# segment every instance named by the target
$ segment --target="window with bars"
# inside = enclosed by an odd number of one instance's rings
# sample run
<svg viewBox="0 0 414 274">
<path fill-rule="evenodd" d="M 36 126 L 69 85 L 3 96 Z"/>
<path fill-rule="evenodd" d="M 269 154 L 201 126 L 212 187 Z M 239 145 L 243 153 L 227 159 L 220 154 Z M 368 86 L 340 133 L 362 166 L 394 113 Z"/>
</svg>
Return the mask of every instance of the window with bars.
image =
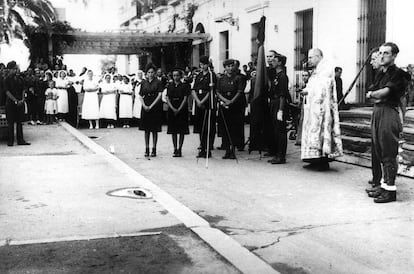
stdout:
<svg viewBox="0 0 414 274">
<path fill-rule="evenodd" d="M 386 0 L 360 0 L 358 23 L 359 27 L 357 45 L 358 43 L 357 64 L 358 70 L 362 67 L 367 58 L 370 51 L 374 48 L 379 46 L 386 41 Z M 358 80 L 356 88 L 357 88 L 357 103 L 365 103 L 365 96 L 366 88 L 372 83 L 374 76 L 372 68 L 368 65 Z"/>
<path fill-rule="evenodd" d="M 257 61 L 258 52 L 258 48 L 257 37 L 259 30 L 259 22 L 251 24 L 251 61 L 253 62 Z"/>
<path fill-rule="evenodd" d="M 313 9 L 309 9 L 301 11 L 295 13 L 296 17 L 295 38 L 295 70 L 302 70 L 303 63 L 307 61 L 307 57 L 309 49 L 311 49 L 313 45 Z"/>
<path fill-rule="evenodd" d="M 229 59 L 230 54 L 229 53 L 229 32 L 227 31 L 222 31 L 224 32 L 220 32 L 220 60 L 222 61 L 228 59 Z"/>
</svg>

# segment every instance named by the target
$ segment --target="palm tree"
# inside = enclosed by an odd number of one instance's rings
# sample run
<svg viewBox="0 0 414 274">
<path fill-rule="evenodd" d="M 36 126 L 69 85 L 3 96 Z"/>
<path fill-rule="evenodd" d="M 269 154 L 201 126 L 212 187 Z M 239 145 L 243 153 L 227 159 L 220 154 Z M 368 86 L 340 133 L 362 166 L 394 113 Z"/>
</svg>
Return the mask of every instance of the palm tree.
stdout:
<svg viewBox="0 0 414 274">
<path fill-rule="evenodd" d="M 0 28 L 0 43 L 12 44 L 14 39 L 18 39 L 23 41 L 27 48 L 29 48 L 32 61 L 36 57 L 43 56 L 50 60 L 53 55 L 52 49 L 53 47 L 52 35 L 56 32 L 61 33 L 72 29 L 68 23 L 58 21 L 56 15 L 55 11 L 50 1 L 46 0 L 0 0 Z M 47 49 L 46 54 L 44 51 Z"/>
<path fill-rule="evenodd" d="M 23 40 L 27 40 L 26 30 L 27 26 L 32 25 L 30 26 L 44 27 L 56 22 L 56 17 L 54 9 L 50 2 L 47 0 L 0 0 L 0 5 L 2 8 L 2 14 L 0 14 L 0 20 L 2 24 L 2 29 L 0 36 L 1 41 L 8 43 L 15 38 Z"/>
</svg>

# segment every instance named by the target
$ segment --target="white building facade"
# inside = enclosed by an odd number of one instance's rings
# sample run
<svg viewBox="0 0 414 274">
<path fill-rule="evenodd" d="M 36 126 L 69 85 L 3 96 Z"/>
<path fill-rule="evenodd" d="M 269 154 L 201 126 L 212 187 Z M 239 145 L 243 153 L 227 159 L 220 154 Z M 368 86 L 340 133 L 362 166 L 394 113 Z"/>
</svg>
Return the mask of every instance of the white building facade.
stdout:
<svg viewBox="0 0 414 274">
<path fill-rule="evenodd" d="M 414 9 L 414 1 L 410 0 L 288 0 L 259 1 L 255 0 L 176 0 L 164 1 L 124 0 L 132 6 L 128 11 L 134 10 L 134 14 L 129 21 L 125 15 L 123 27 L 148 32 L 189 32 L 189 21 L 192 20 L 194 32 L 198 31 L 207 33 L 211 36 L 207 43 L 193 42 L 192 65 L 197 66 L 199 54 L 208 54 L 212 59 L 217 71 L 222 71 L 222 61 L 228 58 L 239 59 L 242 65 L 255 60 L 257 47 L 255 43 L 257 32 L 257 25 L 262 15 L 266 16 L 266 35 L 265 46 L 266 50 L 273 49 L 287 56 L 287 71 L 292 86 L 296 84 L 301 65 L 305 61 L 308 49 L 314 47 L 320 48 L 333 65 L 343 68 L 344 89 L 349 86 L 367 55 L 369 49 L 386 41 L 393 41 L 399 46 L 401 52 L 398 58 L 398 65 L 403 67 L 414 62 L 414 40 L 406 30 L 408 26 L 407 20 Z M 364 74 L 357 86 L 346 100 L 350 102 L 363 103 L 364 84 L 370 80 L 369 75 Z"/>
</svg>

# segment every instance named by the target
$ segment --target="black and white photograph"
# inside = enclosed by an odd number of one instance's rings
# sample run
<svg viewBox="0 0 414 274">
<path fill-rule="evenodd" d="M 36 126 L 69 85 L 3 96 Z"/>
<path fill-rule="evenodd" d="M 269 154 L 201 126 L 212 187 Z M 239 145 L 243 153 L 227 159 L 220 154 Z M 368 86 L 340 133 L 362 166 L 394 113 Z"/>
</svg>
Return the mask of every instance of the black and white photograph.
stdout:
<svg viewBox="0 0 414 274">
<path fill-rule="evenodd" d="M 414 39 L 411 20 L 414 10 L 414 0 L 0 0 L 0 273 L 15 274 L 129 273 L 134 274 L 329 274 L 414 273 Z"/>
</svg>

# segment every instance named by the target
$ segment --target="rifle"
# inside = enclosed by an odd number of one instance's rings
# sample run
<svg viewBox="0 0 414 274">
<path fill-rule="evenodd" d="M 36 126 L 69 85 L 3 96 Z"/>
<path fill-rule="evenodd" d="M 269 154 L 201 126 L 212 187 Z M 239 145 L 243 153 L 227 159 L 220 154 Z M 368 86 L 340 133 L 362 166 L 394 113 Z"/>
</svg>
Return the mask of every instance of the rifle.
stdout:
<svg viewBox="0 0 414 274">
<path fill-rule="evenodd" d="M 351 84 L 344 95 L 338 103 L 338 107 L 341 103 L 343 103 L 345 99 L 349 94 L 353 88 L 356 83 L 356 82 L 360 76 L 362 72 L 370 60 L 373 53 L 376 52 L 376 49 L 372 49 L 368 55 L 363 65 L 359 71 Z"/>
</svg>

